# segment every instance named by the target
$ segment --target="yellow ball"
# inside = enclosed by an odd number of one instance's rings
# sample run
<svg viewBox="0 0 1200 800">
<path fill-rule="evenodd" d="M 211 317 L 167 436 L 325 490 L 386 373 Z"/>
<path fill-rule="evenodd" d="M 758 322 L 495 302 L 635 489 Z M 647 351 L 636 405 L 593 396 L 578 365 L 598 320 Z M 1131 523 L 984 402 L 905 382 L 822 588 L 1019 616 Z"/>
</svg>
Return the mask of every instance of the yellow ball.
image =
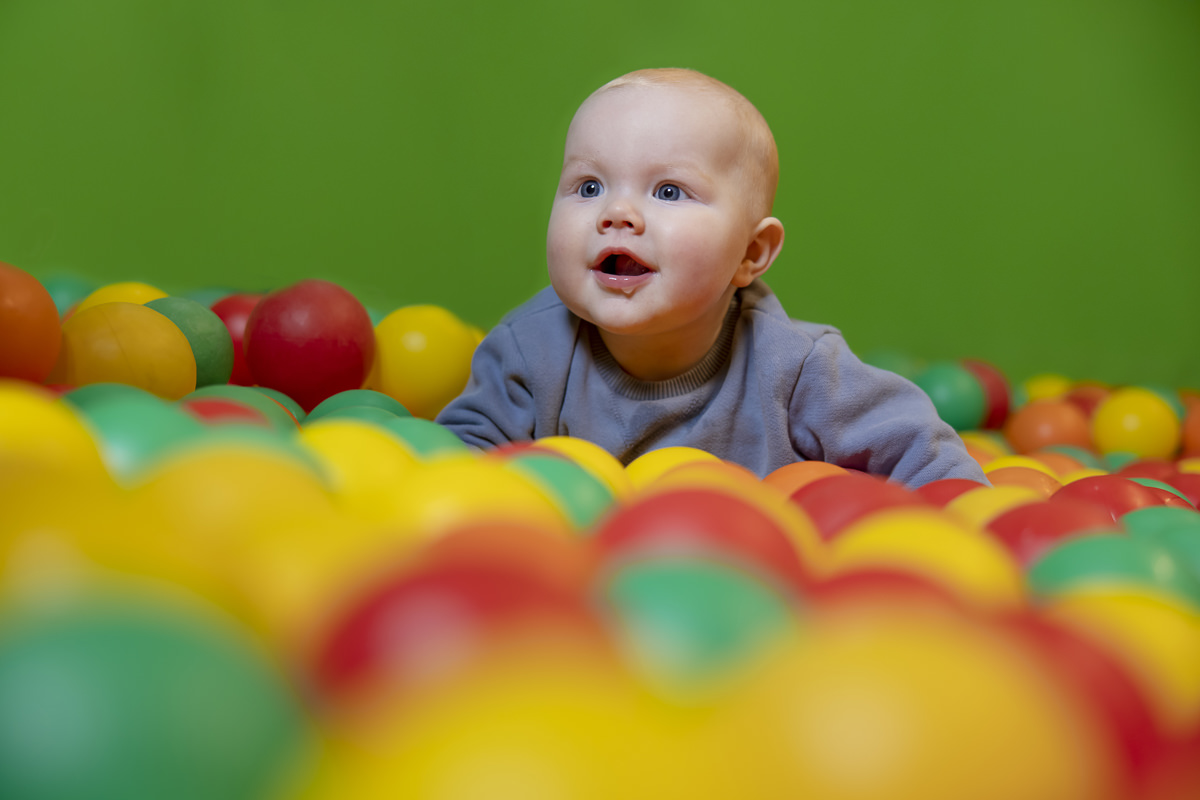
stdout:
<svg viewBox="0 0 1200 800">
<path fill-rule="evenodd" d="M 351 516 L 370 522 L 382 522 L 396 519 L 402 510 L 396 489 L 421 462 L 407 447 L 381 427 L 357 420 L 328 418 L 316 421 L 298 430 L 296 435 L 301 446 L 313 454 L 323 466 L 330 486 L 340 507 Z"/>
<path fill-rule="evenodd" d="M 89 430 L 71 407 L 47 391 L 26 382 L 0 378 L 0 468 L 10 467 L 19 473 L 34 470 L 59 472 L 65 488 L 70 476 L 77 473 L 105 473 L 98 447 Z"/>
<path fill-rule="evenodd" d="M 470 372 L 471 359 L 476 346 L 476 338 L 470 327 L 448 310 L 434 305 L 417 305 L 399 308 L 381 320 L 375 329 L 376 339 L 375 361 L 365 387 L 387 394 L 400 402 L 414 416 L 431 419 L 465 388 Z"/>
<path fill-rule="evenodd" d="M 395 487 L 397 506 L 402 510 L 396 519 L 404 536 L 415 542 L 428 541 L 458 526 L 488 521 L 526 523 L 532 526 L 560 530 L 566 535 L 570 528 L 569 520 L 552 499 L 531 480 L 506 466 L 503 460 L 469 454 L 432 460 L 411 471 L 403 482 Z"/>
<path fill-rule="evenodd" d="M 874 608 L 870 614 L 842 614 L 816 619 L 713 719 L 713 754 L 697 763 L 718 762 L 728 797 L 817 798 L 847 800 L 1113 800 L 1116 753 L 1090 719 L 1033 660 L 975 622 L 949 615 L 887 612 Z"/>
<path fill-rule="evenodd" d="M 948 515 L 965 524 L 975 528 L 983 528 L 994 518 L 1015 507 L 1045 500 L 1044 496 L 1032 488 L 1020 486 L 998 486 L 971 489 L 956 497 L 946 504 L 945 510 Z"/>
<path fill-rule="evenodd" d="M 331 725 L 327 748 L 305 800 L 421 798 L 429 800 L 490 800 L 502 798 L 601 800 L 705 796 L 695 794 L 687 776 L 700 773 L 689 758 L 664 758 L 675 713 L 609 664 L 589 659 L 564 659 L 561 654 L 532 652 L 484 662 L 440 689 L 379 718 L 366 742 Z"/>
<path fill-rule="evenodd" d="M 1181 423 L 1175 411 L 1166 400 L 1153 391 L 1139 387 L 1125 387 L 1111 392 L 1096 408 L 1092 417 L 1092 436 L 1095 448 L 1104 454 L 1116 452 L 1131 452 L 1142 458 L 1171 458 L 1180 446 L 1182 431 Z"/>
<path fill-rule="evenodd" d="M 110 302 L 77 311 L 62 324 L 62 345 L 57 362 L 47 382 L 77 386 L 106 382 L 132 385 L 169 400 L 177 400 L 196 389 L 196 360 L 187 337 L 169 318 L 145 306 L 126 302 Z"/>
<path fill-rule="evenodd" d="M 83 310 L 109 302 L 123 302 L 143 305 L 148 302 L 167 296 L 166 292 L 151 285 L 141 282 L 131 281 L 110 284 L 97 288 L 77 305 L 73 311 L 76 314 Z"/>
<path fill-rule="evenodd" d="M 1003 437 L 995 432 L 987 431 L 973 431 L 969 430 L 959 432 L 959 436 L 965 444 L 975 447 L 996 458 L 1012 455 L 1012 450 Z"/>
<path fill-rule="evenodd" d="M 1032 376 L 1022 383 L 1029 401 L 1045 399 L 1052 399 L 1061 397 L 1067 394 L 1073 386 L 1073 382 L 1068 378 L 1058 374 L 1049 373 Z"/>
<path fill-rule="evenodd" d="M 684 446 L 670 446 L 649 451 L 636 458 L 626 466 L 626 474 L 635 489 L 643 489 L 672 469 L 679 466 L 700 461 L 721 462 L 718 457 L 701 449 Z"/>
<path fill-rule="evenodd" d="M 1024 601 L 1024 583 L 1019 565 L 1002 545 L 984 532 L 956 520 L 948 514 L 931 509 L 911 508 L 881 511 L 870 515 L 843 530 L 828 546 L 828 568 L 832 574 L 872 567 L 890 568 L 911 572 L 930 579 L 976 606 L 991 609 L 1009 609 L 1019 606 Z"/>
<path fill-rule="evenodd" d="M 1024 467 L 1041 472 L 1057 480 L 1059 476 L 1047 464 L 1029 456 L 1015 455 L 998 456 L 983 467 L 985 474 L 1007 467 Z"/>
<path fill-rule="evenodd" d="M 605 485 L 618 500 L 632 494 L 633 486 L 622 464 L 606 450 L 595 443 L 577 437 L 565 436 L 550 436 L 535 440 L 537 447 L 552 450 L 572 460 Z"/>
<path fill-rule="evenodd" d="M 1182 603 L 1160 594 L 1121 587 L 1093 587 L 1072 590 L 1055 596 L 1046 609 L 1048 615 L 1086 634 L 1102 644 L 1128 668 L 1145 692 L 1157 716 L 1169 733 L 1178 734 L 1194 730 L 1200 722 L 1200 615 Z"/>
</svg>

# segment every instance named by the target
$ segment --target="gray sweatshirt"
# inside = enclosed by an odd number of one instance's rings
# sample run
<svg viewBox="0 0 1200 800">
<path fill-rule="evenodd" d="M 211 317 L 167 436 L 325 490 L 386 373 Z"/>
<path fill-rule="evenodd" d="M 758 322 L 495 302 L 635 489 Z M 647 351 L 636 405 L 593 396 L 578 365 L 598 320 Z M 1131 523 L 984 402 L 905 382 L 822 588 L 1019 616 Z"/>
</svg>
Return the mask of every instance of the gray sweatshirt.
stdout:
<svg viewBox="0 0 1200 800">
<path fill-rule="evenodd" d="M 736 293 L 716 343 L 702 361 L 686 373 L 665 381 L 642 381 L 621 370 L 593 326 L 568 311 L 549 286 L 509 314 L 487 335 L 474 354 L 471 377 L 463 393 L 443 409 L 436 419 L 470 445 L 482 447 L 563 434 L 593 441 L 625 464 L 651 449 L 680 445 L 700 448 L 763 475 L 797 460 L 820 460 L 884 476 L 913 488 L 944 477 L 987 481 L 953 429 L 939 418 L 929 396 L 907 379 L 861 362 L 834 327 L 789 319 L 778 299 L 760 279 Z"/>
</svg>

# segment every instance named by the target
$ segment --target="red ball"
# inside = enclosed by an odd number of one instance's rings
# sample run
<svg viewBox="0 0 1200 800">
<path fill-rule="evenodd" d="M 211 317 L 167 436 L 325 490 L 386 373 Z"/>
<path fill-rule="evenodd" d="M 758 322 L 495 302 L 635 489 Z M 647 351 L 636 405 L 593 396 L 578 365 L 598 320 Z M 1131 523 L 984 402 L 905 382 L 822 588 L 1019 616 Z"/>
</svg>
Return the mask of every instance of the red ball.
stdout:
<svg viewBox="0 0 1200 800">
<path fill-rule="evenodd" d="M 57 308 L 50 294 L 37 279 L 15 266 L 0 261 L 0 378 L 15 378 L 38 383 L 44 382 L 54 368 L 61 346 L 61 326 Z"/>
<path fill-rule="evenodd" d="M 1011 404 L 1011 389 L 1006 377 L 994 366 L 984 361 L 973 359 L 962 360 L 962 366 L 972 373 L 982 386 L 985 396 L 985 413 L 981 427 L 985 429 L 1000 429 L 1009 415 Z"/>
<path fill-rule="evenodd" d="M 948 478 L 930 482 L 916 489 L 915 493 L 930 503 L 939 507 L 945 507 L 951 500 L 966 492 L 986 485 L 970 479 Z"/>
<path fill-rule="evenodd" d="M 782 522 L 755 504 L 731 492 L 709 488 L 679 487 L 652 493 L 635 499 L 620 507 L 603 520 L 593 536 L 603 562 L 609 565 L 626 559 L 647 556 L 700 555 L 743 565 L 770 579 L 777 579 L 782 586 L 795 589 L 806 584 L 807 576 L 796 548 Z"/>
<path fill-rule="evenodd" d="M 1027 567 L 1046 551 L 1065 538 L 1087 532 L 1110 531 L 1116 528 L 1112 515 L 1104 506 L 1074 498 L 1065 497 L 1053 503 L 1047 501 L 1023 504 L 1004 512 L 987 522 L 986 529 L 1005 545 L 1023 567 Z"/>
<path fill-rule="evenodd" d="M 1183 425 L 1181 458 L 1200 457 L 1200 401 L 1194 401 L 1187 404 Z"/>
<path fill-rule="evenodd" d="M 1115 474 L 1127 478 L 1147 478 L 1160 481 L 1167 482 L 1179 472 L 1174 463 L 1164 459 L 1141 459 L 1122 466 Z"/>
<path fill-rule="evenodd" d="M 891 483 L 863 473 L 851 473 L 823 478 L 800 488 L 789 497 L 806 512 L 825 541 L 833 540 L 847 526 L 871 513 L 889 508 L 912 506 L 927 506 L 934 505 L 920 495 L 899 484 Z"/>
<path fill-rule="evenodd" d="M 1090 419 L 1096 408 L 1112 392 L 1108 388 L 1098 384 L 1082 383 L 1071 388 L 1063 398 L 1075 405 Z"/>
<path fill-rule="evenodd" d="M 507 564 L 452 562 L 430 564 L 412 571 L 402 569 L 367 590 L 336 620 L 317 649 L 313 667 L 315 685 L 325 698 L 334 702 L 384 686 L 390 691 L 419 691 L 478 663 L 492 648 L 510 640 L 514 634 L 538 631 L 587 646 L 604 647 L 604 626 L 581 591 L 573 591 Z"/>
<path fill-rule="evenodd" d="M 254 379 L 246 362 L 244 347 L 244 336 L 247 323 L 252 311 L 262 298 L 263 294 L 247 293 L 235 293 L 220 299 L 211 306 L 211 310 L 222 320 L 230 334 L 234 349 L 234 361 L 229 384 L 248 386 L 254 385 Z"/>
<path fill-rule="evenodd" d="M 271 429 L 272 425 L 263 413 L 245 404 L 223 398 L 211 397 L 198 397 L 179 402 L 180 407 L 194 417 L 207 424 L 219 424 L 242 423 Z"/>
<path fill-rule="evenodd" d="M 1192 505 L 1200 509 L 1200 473 L 1179 473 L 1165 482 L 1185 495 Z"/>
<path fill-rule="evenodd" d="M 1141 508 L 1162 505 L 1159 496 L 1149 488 L 1131 480 L 1114 475 L 1106 475 L 1082 478 L 1065 485 L 1051 496 L 1050 502 L 1059 502 L 1069 498 L 1100 505 L 1106 509 L 1114 522 L 1126 513 Z"/>
<path fill-rule="evenodd" d="M 374 328 L 368 312 L 350 292 L 328 281 L 308 279 L 269 294 L 258 303 L 247 322 L 244 347 L 248 366 L 257 384 L 278 390 L 294 400 L 307 412 L 324 400 L 337 393 L 362 387 L 371 369 L 375 352 Z"/>
</svg>

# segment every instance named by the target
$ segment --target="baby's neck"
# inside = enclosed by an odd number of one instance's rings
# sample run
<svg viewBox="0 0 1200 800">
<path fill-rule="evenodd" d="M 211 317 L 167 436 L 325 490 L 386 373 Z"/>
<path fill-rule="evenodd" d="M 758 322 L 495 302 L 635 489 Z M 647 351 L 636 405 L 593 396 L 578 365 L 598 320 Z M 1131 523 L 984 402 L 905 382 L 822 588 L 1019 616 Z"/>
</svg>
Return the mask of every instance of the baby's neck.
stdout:
<svg viewBox="0 0 1200 800">
<path fill-rule="evenodd" d="M 736 300 L 721 316 L 680 330 L 652 336 L 622 336 L 597 328 L 601 340 L 621 369 L 634 378 L 644 381 L 665 381 L 687 373 L 705 359 L 719 339 L 730 315 L 736 315 Z"/>
</svg>

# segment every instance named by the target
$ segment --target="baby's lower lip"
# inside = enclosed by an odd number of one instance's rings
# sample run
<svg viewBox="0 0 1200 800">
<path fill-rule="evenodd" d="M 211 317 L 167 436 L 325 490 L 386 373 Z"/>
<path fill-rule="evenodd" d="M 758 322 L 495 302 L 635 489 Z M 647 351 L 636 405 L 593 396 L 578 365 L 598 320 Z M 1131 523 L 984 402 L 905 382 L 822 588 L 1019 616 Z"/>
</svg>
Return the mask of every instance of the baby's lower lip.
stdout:
<svg viewBox="0 0 1200 800">
<path fill-rule="evenodd" d="M 618 275 L 606 273 L 598 269 L 592 269 L 591 273 L 598 284 L 603 288 L 623 291 L 636 288 L 651 280 L 656 273 L 652 270 L 638 275 Z"/>
</svg>

